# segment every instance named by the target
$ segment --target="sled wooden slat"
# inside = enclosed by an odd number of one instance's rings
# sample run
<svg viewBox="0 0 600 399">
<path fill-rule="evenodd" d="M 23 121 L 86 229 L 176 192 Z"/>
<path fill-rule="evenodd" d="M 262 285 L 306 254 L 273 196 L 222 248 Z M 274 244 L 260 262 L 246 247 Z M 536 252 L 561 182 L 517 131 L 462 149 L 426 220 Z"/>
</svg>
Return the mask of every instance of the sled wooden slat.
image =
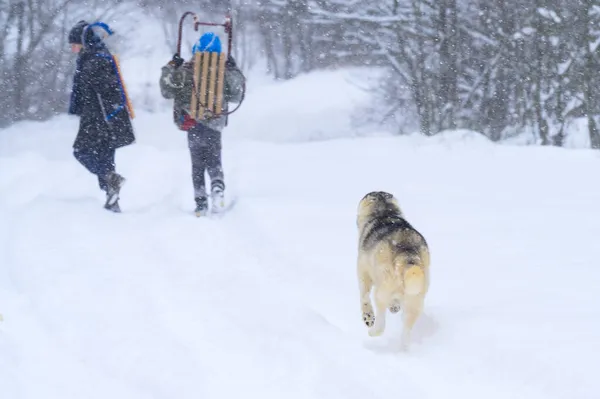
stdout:
<svg viewBox="0 0 600 399">
<path fill-rule="evenodd" d="M 198 117 L 195 119 L 200 119 L 200 120 L 204 119 L 207 90 L 208 76 L 208 70 L 209 62 L 208 64 L 209 57 L 209 53 L 203 52 L 201 54 L 202 70 L 200 78 L 201 82 L 200 90 L 199 94 L 200 108 Z"/>
<path fill-rule="evenodd" d="M 216 112 L 214 105 L 214 101 L 216 85 L 217 60 L 218 55 L 217 53 L 210 53 L 210 78 L 208 92 L 208 97 L 207 108 L 212 112 Z"/>
<path fill-rule="evenodd" d="M 217 112 L 221 112 L 223 104 L 224 84 L 225 64 L 226 58 L 226 54 L 220 53 L 218 73 L 217 84 L 217 96 L 215 108 Z"/>
<path fill-rule="evenodd" d="M 201 59 L 202 53 L 196 53 L 194 59 L 194 74 L 193 79 L 194 89 L 192 93 L 191 104 L 191 116 L 194 120 L 197 118 L 198 108 L 198 96 L 199 92 L 198 90 L 199 78 L 199 74 L 201 66 Z"/>
<path fill-rule="evenodd" d="M 212 116 L 219 115 L 222 111 L 226 54 L 210 52 L 196 52 L 194 59 L 194 92 L 192 93 L 191 112 L 192 119 L 203 120 Z"/>
</svg>

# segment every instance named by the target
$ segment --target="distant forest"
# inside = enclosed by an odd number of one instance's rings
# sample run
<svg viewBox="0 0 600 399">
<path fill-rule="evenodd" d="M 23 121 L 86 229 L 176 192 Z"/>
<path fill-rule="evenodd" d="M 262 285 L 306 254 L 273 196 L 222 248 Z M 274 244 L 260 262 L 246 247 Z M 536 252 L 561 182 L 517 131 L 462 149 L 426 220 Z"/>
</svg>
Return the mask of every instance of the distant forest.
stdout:
<svg viewBox="0 0 600 399">
<path fill-rule="evenodd" d="M 260 0 L 205 1 L 107 0 L 0 0 L 0 110 L 0 127 L 22 120 L 41 120 L 65 112 L 74 60 L 65 43 L 67 32 L 78 19 L 85 18 L 85 7 L 92 7 L 96 16 L 108 15 L 118 7 L 130 7 L 151 14 L 164 21 L 165 33 L 172 41 L 176 22 L 182 11 L 191 8 L 210 17 L 222 15 L 229 10 L 234 16 L 236 40 L 235 55 L 243 67 L 251 67 L 258 57 L 266 60 L 270 74 L 279 79 L 291 79 L 300 74 L 319 69 L 352 66 L 374 66 L 386 71 L 378 85 L 372 87 L 374 107 L 368 113 L 373 120 L 397 127 L 398 134 L 404 131 L 403 122 L 409 115 L 423 135 L 433 135 L 445 129 L 464 128 L 480 131 L 496 142 L 525 129 L 533 130 L 541 145 L 563 145 L 569 122 L 579 118 L 585 118 L 592 148 L 600 148 L 600 104 L 597 93 L 600 83 L 598 56 L 600 41 L 600 0 Z"/>
</svg>

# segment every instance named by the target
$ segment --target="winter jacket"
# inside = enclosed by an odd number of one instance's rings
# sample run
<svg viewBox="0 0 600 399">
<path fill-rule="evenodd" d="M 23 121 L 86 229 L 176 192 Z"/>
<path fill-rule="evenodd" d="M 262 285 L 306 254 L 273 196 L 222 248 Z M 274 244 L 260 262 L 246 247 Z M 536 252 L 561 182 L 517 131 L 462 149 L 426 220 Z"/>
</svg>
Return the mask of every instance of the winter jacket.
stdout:
<svg viewBox="0 0 600 399">
<path fill-rule="evenodd" d="M 174 99 L 173 114 L 175 124 L 182 130 L 188 130 L 183 126 L 185 119 L 189 118 L 190 113 L 193 82 L 194 63 L 191 61 L 177 67 L 171 61 L 163 67 L 160 80 L 160 87 L 162 96 L 167 99 Z M 222 112 L 227 112 L 229 108 L 227 103 L 238 103 L 242 100 L 243 86 L 245 78 L 242 72 L 233 63 L 226 63 L 226 67 L 224 79 L 224 92 Z M 224 128 L 227 121 L 227 115 L 201 120 L 196 120 L 196 123 L 200 123 L 209 128 L 221 132 Z"/>
<path fill-rule="evenodd" d="M 87 46 L 79 53 L 73 84 L 69 113 L 80 116 L 80 126 L 73 148 L 91 150 L 98 148 L 119 148 L 133 143 L 135 139 L 134 133 L 130 118 L 125 106 L 124 92 L 117 71 L 115 62 L 107 48 L 101 42 L 91 46 Z"/>
</svg>

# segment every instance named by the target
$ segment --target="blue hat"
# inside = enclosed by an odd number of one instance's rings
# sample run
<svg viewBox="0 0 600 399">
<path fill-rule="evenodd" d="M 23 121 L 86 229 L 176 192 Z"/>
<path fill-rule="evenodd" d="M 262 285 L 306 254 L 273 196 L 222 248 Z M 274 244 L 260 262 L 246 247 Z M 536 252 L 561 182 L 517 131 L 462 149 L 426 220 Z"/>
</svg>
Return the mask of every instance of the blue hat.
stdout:
<svg viewBox="0 0 600 399">
<path fill-rule="evenodd" d="M 204 51 L 220 53 L 221 51 L 221 42 L 219 37 L 212 32 L 205 32 L 200 38 L 197 43 L 193 45 L 192 52 L 194 54 L 199 51 L 202 52 Z"/>
</svg>

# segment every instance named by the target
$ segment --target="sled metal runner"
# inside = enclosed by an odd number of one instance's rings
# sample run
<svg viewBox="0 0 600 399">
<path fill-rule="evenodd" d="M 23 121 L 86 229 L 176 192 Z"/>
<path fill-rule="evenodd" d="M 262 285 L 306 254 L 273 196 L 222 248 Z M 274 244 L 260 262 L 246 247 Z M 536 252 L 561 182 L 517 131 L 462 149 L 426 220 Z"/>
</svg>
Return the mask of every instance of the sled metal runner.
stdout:
<svg viewBox="0 0 600 399">
<path fill-rule="evenodd" d="M 226 16 L 224 23 L 204 22 L 200 21 L 196 13 L 189 11 L 184 13 L 180 19 L 179 23 L 177 47 L 177 55 L 181 56 L 181 51 L 183 24 L 186 17 L 193 16 L 194 31 L 198 31 L 200 26 L 208 26 L 223 27 L 225 32 L 228 36 L 228 40 L 227 53 L 220 52 L 220 53 L 204 51 L 198 52 L 194 55 L 194 74 L 190 116 L 196 120 L 203 120 L 217 117 L 230 115 L 239 109 L 243 101 L 245 93 L 245 82 L 242 88 L 242 98 L 238 105 L 233 109 L 225 112 L 223 111 L 225 74 L 227 57 L 231 54 L 232 44 L 232 21 L 230 15 Z"/>
</svg>

